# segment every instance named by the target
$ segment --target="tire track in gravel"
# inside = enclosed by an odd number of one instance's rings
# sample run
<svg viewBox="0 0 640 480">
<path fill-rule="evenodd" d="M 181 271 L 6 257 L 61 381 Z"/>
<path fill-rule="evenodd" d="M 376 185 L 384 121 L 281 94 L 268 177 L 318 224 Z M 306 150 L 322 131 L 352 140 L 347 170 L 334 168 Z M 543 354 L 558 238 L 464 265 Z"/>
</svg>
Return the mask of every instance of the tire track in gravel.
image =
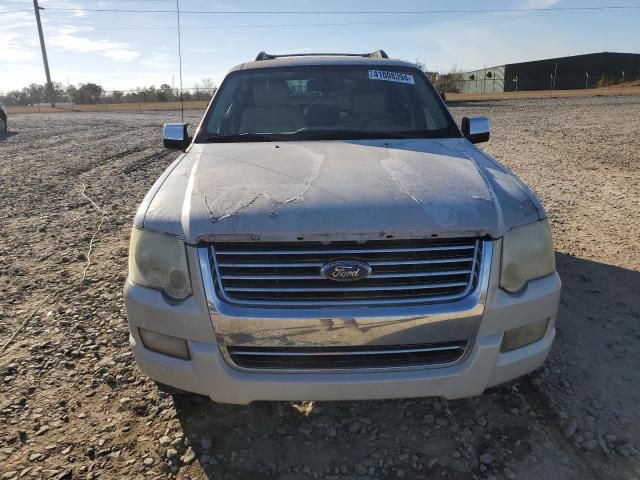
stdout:
<svg viewBox="0 0 640 480">
<path fill-rule="evenodd" d="M 141 147 L 136 146 L 114 154 L 105 157 L 104 160 L 105 161 L 117 160 L 122 158 L 139 152 L 143 150 L 143 148 Z"/>
<path fill-rule="evenodd" d="M 547 420 L 546 424 L 548 427 L 547 432 L 552 438 L 575 463 L 580 466 L 583 471 L 583 475 L 588 473 L 588 478 L 599 480 L 604 480 L 604 478 L 598 469 L 598 466 L 594 465 L 591 459 L 585 455 L 585 453 L 568 440 L 562 427 L 561 419 L 550 400 L 540 389 L 533 385 L 530 376 L 525 376 L 519 383 L 520 388 L 528 403 L 535 412 L 538 413 Z"/>
<path fill-rule="evenodd" d="M 106 183 L 101 179 L 119 173 L 122 164 L 121 160 L 140 152 L 150 151 L 139 161 L 146 165 L 163 160 L 170 152 L 158 149 L 158 140 L 149 134 L 153 128 L 160 132 L 161 124 L 137 125 L 126 115 L 116 122 L 101 123 L 84 121 L 83 115 L 79 115 L 67 122 L 59 116 L 43 116 L 33 134 L 22 133 L 9 138 L 0 153 L 3 159 L 19 156 L 27 162 L 4 163 L 4 169 L 9 170 L 3 177 L 7 182 L 7 188 L 3 188 L 0 197 L 11 201 L 14 206 L 12 215 L 3 222 L 3 234 L 0 238 L 0 247 L 12 248 L 13 254 L 7 260 L 8 267 L 22 271 L 20 276 L 10 275 L 18 293 L 13 298 L 11 310 L 15 310 L 33 294 L 34 279 L 45 278 L 32 259 L 42 257 L 45 263 L 56 263 L 70 255 L 65 250 L 53 249 L 52 241 L 48 241 L 42 253 L 27 239 L 34 236 L 32 232 L 37 229 L 38 217 L 33 215 L 39 211 L 47 217 L 47 231 L 61 233 L 60 239 L 53 244 L 73 244 L 63 240 L 70 226 L 79 219 L 84 223 L 87 212 L 92 217 L 91 212 L 86 209 L 86 202 L 80 200 L 74 187 L 78 182 L 79 177 L 90 178 L 93 171 L 102 169 L 103 175 L 91 179 L 91 187 L 99 199 Z M 31 116 L 25 116 L 28 124 L 15 123 L 21 132 L 27 131 L 40 120 Z M 49 188 L 43 189 L 42 173 L 50 180 Z M 63 264 L 63 272 L 74 265 L 77 261 L 71 259 L 71 263 Z M 114 148 L 124 146 L 136 142 L 124 150 L 113 152 Z M 78 128 L 79 123 L 85 126 L 93 124 L 93 128 Z M 36 164 L 38 169 L 36 174 L 29 172 Z M 52 237 L 47 232 L 34 237 Z M 51 142 L 51 137 L 61 137 L 60 141 Z M 24 156 L 19 153 L 25 151 L 25 145 L 29 154 Z M 33 204 L 36 198 L 41 199 L 38 206 Z M 52 125 L 51 119 L 63 120 Z M 9 326 L 18 320 L 11 318 Z M 50 215 L 53 211 L 62 215 Z M 95 135 L 96 129 L 103 134 Z M 109 227 L 105 226 L 105 234 Z"/>
<path fill-rule="evenodd" d="M 128 174 L 143 168 L 152 162 L 165 159 L 176 154 L 176 151 L 167 150 L 163 150 L 144 157 L 142 159 L 136 160 L 129 164 L 125 166 L 122 170 L 123 174 Z"/>
</svg>

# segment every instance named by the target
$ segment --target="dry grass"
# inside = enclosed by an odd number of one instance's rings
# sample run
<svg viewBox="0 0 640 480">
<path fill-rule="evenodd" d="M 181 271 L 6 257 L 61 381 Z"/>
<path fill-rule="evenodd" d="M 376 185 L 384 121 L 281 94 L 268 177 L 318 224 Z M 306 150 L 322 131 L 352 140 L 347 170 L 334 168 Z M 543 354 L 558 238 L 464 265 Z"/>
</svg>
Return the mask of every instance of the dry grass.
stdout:
<svg viewBox="0 0 640 480">
<path fill-rule="evenodd" d="M 180 102 L 145 102 L 143 103 L 129 103 L 107 104 L 81 105 L 74 105 L 68 104 L 60 105 L 55 108 L 43 105 L 25 106 L 7 106 L 8 114 L 29 113 L 51 113 L 74 112 L 102 112 L 100 111 L 119 112 L 151 111 L 170 110 L 180 110 Z M 184 109 L 205 109 L 209 102 L 207 101 L 188 101 L 184 103 Z"/>
<path fill-rule="evenodd" d="M 52 108 L 48 106 L 8 106 L 7 109 L 10 114 L 27 113 L 57 113 L 74 111 L 81 112 L 98 112 L 102 111 L 117 112 L 180 110 L 180 102 L 146 102 L 139 103 L 100 104 L 94 105 L 75 105 L 65 104 Z M 635 96 L 640 95 L 640 82 L 629 82 L 621 89 L 620 85 L 615 85 L 604 88 L 595 88 L 587 90 L 586 95 L 584 90 L 557 90 L 553 92 L 553 97 L 614 96 L 622 95 L 627 96 Z M 454 101 L 501 100 L 517 98 L 524 99 L 548 98 L 550 93 L 547 89 L 542 91 L 531 91 L 488 93 L 481 94 L 446 93 L 447 100 Z M 184 103 L 184 109 L 205 109 L 209 101 L 189 101 Z"/>
</svg>

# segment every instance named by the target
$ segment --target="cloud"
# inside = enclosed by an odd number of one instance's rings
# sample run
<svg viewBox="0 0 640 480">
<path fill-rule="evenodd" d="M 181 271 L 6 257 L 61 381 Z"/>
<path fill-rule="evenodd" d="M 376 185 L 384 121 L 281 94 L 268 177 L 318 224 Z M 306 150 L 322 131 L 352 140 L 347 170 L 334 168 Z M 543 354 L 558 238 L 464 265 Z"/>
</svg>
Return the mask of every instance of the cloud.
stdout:
<svg viewBox="0 0 640 480">
<path fill-rule="evenodd" d="M 74 2 L 70 2 L 62 0 L 60 2 L 55 4 L 55 7 L 69 9 L 79 9 L 77 10 L 70 10 L 66 12 L 60 12 L 65 14 L 65 16 L 74 17 L 85 17 L 88 13 L 81 9 L 88 7 L 85 5 L 84 7 Z M 94 8 L 100 8 L 105 6 L 104 2 L 99 2 Z"/>
<path fill-rule="evenodd" d="M 130 62 L 139 57 L 140 53 L 132 48 L 130 44 L 105 40 L 95 40 L 88 38 L 75 35 L 76 29 L 61 29 L 58 33 L 47 40 L 50 44 L 63 50 L 81 53 L 95 53 L 117 61 Z"/>
<path fill-rule="evenodd" d="M 144 66 L 148 68 L 157 69 L 166 69 L 172 67 L 174 65 L 170 56 L 164 53 L 159 53 L 155 52 L 147 56 L 143 56 L 140 63 Z"/>
<path fill-rule="evenodd" d="M 34 50 L 34 46 L 25 41 L 19 34 L 10 32 L 8 33 L 0 33 L 0 60 L 5 62 L 14 63 L 19 63 L 29 61 L 35 56 Z"/>
<path fill-rule="evenodd" d="M 532 21 L 528 16 L 514 18 L 492 18 L 490 27 L 476 19 L 447 21 L 432 24 L 427 28 L 416 27 L 412 28 L 404 28 L 402 32 L 394 34 L 394 41 L 399 41 L 406 45 L 420 45 L 429 55 L 419 59 L 426 63 L 428 68 L 439 71 L 446 71 L 455 65 L 464 70 L 469 70 L 534 59 L 572 54 L 571 43 L 566 41 L 567 37 L 560 32 L 549 32 L 550 26 Z M 407 49 L 404 58 L 412 59 L 409 53 L 415 51 Z M 529 41 L 536 35 L 536 42 Z M 401 50 L 400 57 L 404 57 Z"/>
<path fill-rule="evenodd" d="M 548 8 L 557 4 L 561 1 L 559 0 L 527 0 L 525 4 L 525 8 L 539 8 L 541 9 Z"/>
</svg>

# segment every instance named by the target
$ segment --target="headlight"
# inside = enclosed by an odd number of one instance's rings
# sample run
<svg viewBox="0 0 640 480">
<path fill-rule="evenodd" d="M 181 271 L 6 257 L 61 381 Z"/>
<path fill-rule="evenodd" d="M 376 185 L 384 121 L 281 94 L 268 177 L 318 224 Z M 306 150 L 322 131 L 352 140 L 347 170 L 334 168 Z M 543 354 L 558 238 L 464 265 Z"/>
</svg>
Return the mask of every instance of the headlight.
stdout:
<svg viewBox="0 0 640 480">
<path fill-rule="evenodd" d="M 522 289 L 530 280 L 550 274 L 555 270 L 555 261 L 554 250 L 548 221 L 544 219 L 522 227 L 515 228 L 504 235 L 502 246 L 502 256 L 500 286 L 510 292 L 516 292 Z"/>
<path fill-rule="evenodd" d="M 129 256 L 129 277 L 134 283 L 163 291 L 170 297 L 180 300 L 188 297 L 191 293 L 191 287 L 184 242 L 176 236 L 133 228 L 131 236 Z"/>
</svg>

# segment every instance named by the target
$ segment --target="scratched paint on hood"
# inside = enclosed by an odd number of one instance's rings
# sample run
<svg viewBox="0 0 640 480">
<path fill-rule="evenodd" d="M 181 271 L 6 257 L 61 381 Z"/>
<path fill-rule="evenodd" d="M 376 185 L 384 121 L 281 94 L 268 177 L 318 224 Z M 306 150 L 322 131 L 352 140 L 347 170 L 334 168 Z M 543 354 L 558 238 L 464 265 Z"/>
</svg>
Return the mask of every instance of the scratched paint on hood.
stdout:
<svg viewBox="0 0 640 480">
<path fill-rule="evenodd" d="M 477 218 L 492 216 L 493 206 L 490 192 L 482 178 L 478 176 L 473 165 L 464 159 L 432 153 L 426 161 L 422 152 L 409 156 L 405 150 L 389 150 L 389 156 L 380 160 L 380 167 L 387 172 L 391 180 L 401 192 L 422 208 L 431 221 L 446 229 L 473 222 Z"/>
<path fill-rule="evenodd" d="M 243 210 L 256 204 L 260 204 L 260 208 L 270 208 L 270 216 L 274 215 L 282 205 L 304 200 L 305 195 L 317 177 L 325 157 L 320 153 L 311 152 L 297 145 L 291 146 L 291 162 L 284 163 L 278 148 L 268 145 L 263 151 L 259 158 L 240 158 L 204 153 L 200 156 L 198 165 L 194 170 L 194 182 L 193 193 L 201 197 L 212 223 L 217 223 L 238 214 Z M 217 185 L 214 190 L 210 185 Z M 298 162 L 297 157 L 304 160 Z"/>
<path fill-rule="evenodd" d="M 518 183 L 463 139 L 445 140 L 331 141 L 283 142 L 276 144 L 267 142 L 194 145 L 182 161 L 184 165 L 175 167 L 145 206 L 144 226 L 184 236 L 189 243 L 213 239 L 254 239 L 278 241 L 309 240 L 363 240 L 389 237 L 402 238 L 481 236 L 501 237 L 506 229 L 538 219 L 537 208 Z"/>
</svg>

